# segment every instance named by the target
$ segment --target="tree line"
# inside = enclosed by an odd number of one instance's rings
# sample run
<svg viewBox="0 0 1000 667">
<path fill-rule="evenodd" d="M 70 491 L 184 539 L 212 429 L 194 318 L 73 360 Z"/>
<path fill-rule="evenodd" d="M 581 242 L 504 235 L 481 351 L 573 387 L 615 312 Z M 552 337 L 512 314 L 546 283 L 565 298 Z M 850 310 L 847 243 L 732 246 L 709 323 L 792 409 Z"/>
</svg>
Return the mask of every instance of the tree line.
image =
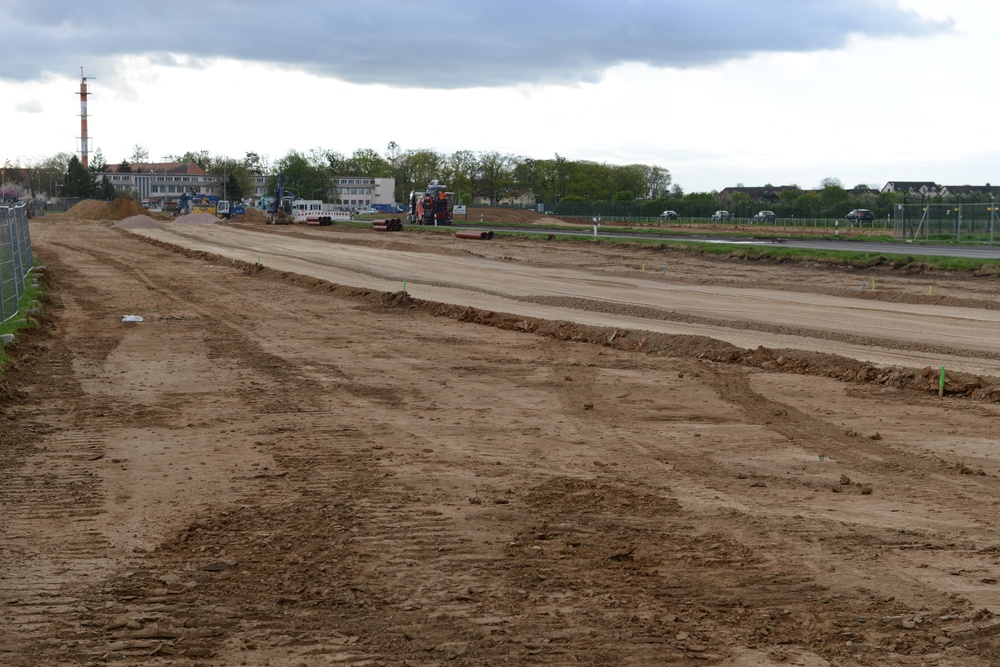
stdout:
<svg viewBox="0 0 1000 667">
<path fill-rule="evenodd" d="M 670 170 L 657 166 L 637 164 L 623 166 L 584 160 L 571 160 L 557 154 L 551 159 L 536 159 L 497 152 L 458 151 L 450 154 L 428 149 L 405 150 L 392 141 L 382 153 L 372 149 L 358 149 L 348 156 L 332 150 L 316 149 L 304 152 L 293 150 L 272 162 L 259 153 L 247 152 L 242 159 L 211 155 L 206 151 L 191 151 L 163 158 L 169 162 L 193 162 L 226 185 L 227 197 L 236 200 L 252 195 L 254 176 L 269 176 L 268 190 L 273 191 L 279 171 L 284 173 L 287 187 L 303 197 L 336 201 L 340 177 L 395 178 L 396 188 L 394 195 L 396 202 L 407 202 L 411 190 L 424 188 L 432 179 L 446 184 L 462 203 L 485 202 L 496 204 L 502 200 L 516 199 L 518 194 L 531 193 L 538 202 L 557 202 L 568 197 L 583 197 L 595 201 L 641 201 L 682 194 L 680 188 L 673 184 Z M 44 194 L 51 196 L 110 198 L 116 194 L 112 185 L 102 176 L 110 167 L 99 149 L 90 156 L 88 168 L 84 168 L 78 157 L 64 152 L 43 160 L 7 163 L 19 180 L 18 184 L 33 197 Z M 114 166 L 119 173 L 129 173 L 134 164 L 148 162 L 148 151 L 138 144 L 132 154 Z"/>
<path fill-rule="evenodd" d="M 737 218 L 749 218 L 762 209 L 774 211 L 779 218 L 842 218 L 851 208 L 871 209 L 879 220 L 891 215 L 896 205 L 922 201 L 904 193 L 887 193 L 863 184 L 846 190 L 837 178 L 825 178 L 817 189 L 804 189 L 795 185 L 778 188 L 766 184 L 767 196 L 755 198 L 740 190 L 684 193 L 666 168 L 639 164 L 621 166 L 584 160 L 571 160 L 557 154 L 551 159 L 537 159 L 496 152 L 457 151 L 449 154 L 427 149 L 405 150 L 392 141 L 382 153 L 372 149 L 357 149 L 349 156 L 330 150 L 290 151 L 274 161 L 259 153 L 249 152 L 237 159 L 196 150 L 163 158 L 168 162 L 192 162 L 217 179 L 218 189 L 234 202 L 254 195 L 254 177 L 267 176 L 267 191 L 274 192 L 279 171 L 285 174 L 286 187 L 302 198 L 338 202 L 338 180 L 344 176 L 396 179 L 395 201 L 407 203 L 410 191 L 423 189 L 432 179 L 447 185 L 461 203 L 510 204 L 524 192 L 556 214 L 631 218 L 654 217 L 669 209 L 686 218 L 709 217 L 715 210 L 727 210 Z M 33 198 L 40 195 L 105 199 L 135 194 L 117 191 L 103 175 L 110 167 L 99 149 L 90 156 L 89 168 L 84 168 L 77 156 L 66 153 L 24 163 L 6 161 L 3 186 L 16 185 Z M 114 167 L 120 173 L 129 173 L 135 164 L 149 162 L 148 151 L 140 144 Z M 925 203 L 991 201 L 986 192 L 932 199 Z"/>
</svg>

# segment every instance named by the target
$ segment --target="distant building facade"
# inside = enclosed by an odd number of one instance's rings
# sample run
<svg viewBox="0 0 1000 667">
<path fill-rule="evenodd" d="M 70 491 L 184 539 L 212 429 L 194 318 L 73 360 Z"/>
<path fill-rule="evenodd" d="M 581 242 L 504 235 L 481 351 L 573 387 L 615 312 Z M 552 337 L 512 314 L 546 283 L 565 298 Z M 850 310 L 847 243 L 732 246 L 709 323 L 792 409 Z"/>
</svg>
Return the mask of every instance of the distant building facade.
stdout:
<svg viewBox="0 0 1000 667">
<path fill-rule="evenodd" d="M 336 194 L 341 208 L 353 210 L 367 208 L 374 205 L 391 204 L 395 203 L 394 191 L 395 187 L 395 179 L 357 176 L 344 176 L 335 178 Z M 254 176 L 254 196 L 257 200 L 266 195 L 274 195 L 267 188 L 267 181 L 274 176 L 259 176 Z M 312 195 L 317 193 L 304 193 L 296 192 L 295 194 L 304 199 L 313 199 Z"/>
<path fill-rule="evenodd" d="M 108 165 L 106 172 L 96 173 L 96 179 L 99 183 L 105 176 L 116 190 L 136 193 L 139 199 L 151 202 L 154 207 L 166 209 L 173 208 L 182 193 L 218 194 L 214 191 L 220 185 L 218 178 L 210 175 L 194 162 L 170 162 L 166 163 L 135 163 L 130 165 L 131 172 L 119 172 L 120 165 Z"/>
<path fill-rule="evenodd" d="M 206 194 L 224 197 L 221 179 L 206 172 L 194 162 L 170 162 L 166 163 L 136 163 L 130 165 L 131 172 L 119 172 L 119 165 L 108 165 L 106 172 L 95 174 L 98 183 L 106 176 L 114 188 L 119 191 L 136 193 L 137 197 L 165 210 L 174 208 L 181 193 Z M 376 204 L 394 204 L 395 179 L 352 176 L 335 178 L 336 190 L 342 207 L 349 209 L 366 208 Z M 267 190 L 268 175 L 254 175 L 252 199 L 258 200 L 262 197 L 274 193 Z M 310 199 L 314 193 L 295 192 L 298 197 Z"/>
</svg>

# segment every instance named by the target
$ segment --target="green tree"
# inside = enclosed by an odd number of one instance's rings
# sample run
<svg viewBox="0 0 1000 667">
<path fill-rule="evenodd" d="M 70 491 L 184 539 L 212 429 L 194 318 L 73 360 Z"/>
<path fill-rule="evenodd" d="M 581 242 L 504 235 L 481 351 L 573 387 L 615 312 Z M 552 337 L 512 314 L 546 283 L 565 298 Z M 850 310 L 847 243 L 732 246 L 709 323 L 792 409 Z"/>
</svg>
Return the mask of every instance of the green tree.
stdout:
<svg viewBox="0 0 1000 667">
<path fill-rule="evenodd" d="M 357 149 L 346 162 L 342 175 L 362 176 L 376 178 L 380 178 L 386 176 L 390 171 L 389 163 L 379 153 L 372 149 Z"/>
<path fill-rule="evenodd" d="M 649 199 L 657 199 L 669 196 L 672 182 L 672 177 L 669 170 L 657 166 L 639 165 L 632 165 L 639 171 L 644 183 L 644 189 L 640 191 L 644 194 L 644 198 Z"/>
<path fill-rule="evenodd" d="M 251 152 L 247 152 L 241 163 L 241 164 L 251 175 L 264 175 L 268 170 L 266 161 L 262 156 L 257 153 Z"/>
<path fill-rule="evenodd" d="M 749 195 L 744 192 L 734 192 L 731 196 L 727 205 L 729 210 L 734 217 L 745 218 L 751 217 L 756 211 L 752 210 L 755 206 Z"/>
<path fill-rule="evenodd" d="M 307 199 L 321 199 L 329 201 L 335 196 L 335 185 L 330 169 L 326 164 L 316 164 L 317 159 L 323 159 L 318 155 L 308 156 L 297 151 L 292 150 L 276 162 L 274 166 L 276 172 L 285 174 L 285 187 L 299 197 Z M 267 179 L 267 190 L 272 193 L 277 189 L 277 173 Z"/>
<path fill-rule="evenodd" d="M 50 198 L 57 196 L 61 191 L 63 185 L 62 180 L 68 169 L 68 166 L 71 159 L 71 154 L 65 152 L 61 152 L 43 160 L 41 163 L 39 177 L 39 185 L 47 194 Z"/>
<path fill-rule="evenodd" d="M 147 148 L 141 144 L 137 144 L 133 146 L 133 150 L 130 158 L 133 163 L 147 163 L 149 160 L 149 153 Z"/>
<path fill-rule="evenodd" d="M 462 203 L 471 204 L 473 196 L 481 187 L 482 180 L 480 162 L 477 155 L 473 151 L 461 150 L 452 154 L 448 159 L 448 167 L 450 174 L 450 180 L 449 185 L 453 191 L 457 193 Z"/>
<path fill-rule="evenodd" d="M 212 158 L 208 152 L 203 150 L 194 152 L 188 151 L 181 155 L 171 155 L 166 157 L 166 161 L 173 162 L 192 162 L 208 173 L 211 170 Z M 140 145 L 135 148 L 141 148 Z"/>
<path fill-rule="evenodd" d="M 821 210 L 822 206 L 821 201 L 817 193 L 813 191 L 808 191 L 803 193 L 795 199 L 795 207 L 800 217 L 815 218 L 821 216 Z"/>
<path fill-rule="evenodd" d="M 779 201 L 786 206 L 792 206 L 795 202 L 803 193 L 798 187 L 792 188 L 784 188 L 779 191 Z"/>
<path fill-rule="evenodd" d="M 495 151 L 479 154 L 479 166 L 481 177 L 481 186 L 478 194 L 488 197 L 495 206 L 501 196 L 513 183 L 513 174 L 514 158 L 510 155 L 503 155 Z"/>
<path fill-rule="evenodd" d="M 831 183 L 822 188 L 819 194 L 819 197 L 825 217 L 840 217 L 847 213 L 851 203 L 851 198 L 849 194 L 843 187 Z"/>
<path fill-rule="evenodd" d="M 100 184 L 97 189 L 96 196 L 99 199 L 105 201 L 112 201 L 116 196 L 116 191 L 106 174 L 102 176 Z"/>
<path fill-rule="evenodd" d="M 77 156 L 73 155 L 70 159 L 65 173 L 63 177 L 63 182 L 62 195 L 69 197 L 90 198 L 94 196 L 96 185 L 93 175 L 84 167 Z"/>
<path fill-rule="evenodd" d="M 444 180 L 442 174 L 447 171 L 445 156 L 437 152 L 427 149 L 406 151 L 401 160 L 401 172 L 403 176 L 402 182 L 405 186 L 404 195 L 399 201 L 409 201 L 409 191 L 414 189 L 423 190 L 431 180 Z"/>
<path fill-rule="evenodd" d="M 89 159 L 88 169 L 93 173 L 103 173 L 108 171 L 108 164 L 101 150 L 99 147 Z"/>
<path fill-rule="evenodd" d="M 131 173 L 132 169 L 131 164 L 124 158 L 117 168 L 117 172 L 122 174 L 127 173 Z"/>
<path fill-rule="evenodd" d="M 207 172 L 217 180 L 217 193 L 225 199 L 238 202 L 253 193 L 253 175 L 241 160 L 237 160 L 226 157 L 221 157 L 213 159 Z"/>
</svg>

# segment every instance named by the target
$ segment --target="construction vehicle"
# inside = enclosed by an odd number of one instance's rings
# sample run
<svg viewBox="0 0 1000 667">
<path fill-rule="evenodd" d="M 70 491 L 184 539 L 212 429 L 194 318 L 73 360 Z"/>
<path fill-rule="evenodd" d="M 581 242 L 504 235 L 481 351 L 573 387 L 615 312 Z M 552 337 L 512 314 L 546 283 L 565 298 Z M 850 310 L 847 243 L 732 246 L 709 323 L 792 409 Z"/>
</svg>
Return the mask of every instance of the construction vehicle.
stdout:
<svg viewBox="0 0 1000 667">
<path fill-rule="evenodd" d="M 235 215 L 246 215 L 246 207 L 241 203 L 236 203 L 225 200 L 219 200 L 217 203 L 217 213 L 227 219 Z"/>
<path fill-rule="evenodd" d="M 295 221 L 292 212 L 292 203 L 295 194 L 285 191 L 285 180 L 284 173 L 280 171 L 274 198 L 271 204 L 269 222 L 271 224 L 290 224 Z M 266 198 L 265 197 L 262 201 L 262 204 Z"/>
<path fill-rule="evenodd" d="M 183 192 L 178 200 L 175 212 L 177 216 L 186 214 L 203 213 L 216 214 L 218 210 L 219 199 L 217 196 L 198 193 L 191 193 Z"/>
<path fill-rule="evenodd" d="M 454 193 L 447 191 L 447 187 L 433 179 L 423 192 L 413 191 L 410 197 L 410 211 L 408 218 L 409 224 L 430 225 L 452 225 L 455 198 Z"/>
</svg>

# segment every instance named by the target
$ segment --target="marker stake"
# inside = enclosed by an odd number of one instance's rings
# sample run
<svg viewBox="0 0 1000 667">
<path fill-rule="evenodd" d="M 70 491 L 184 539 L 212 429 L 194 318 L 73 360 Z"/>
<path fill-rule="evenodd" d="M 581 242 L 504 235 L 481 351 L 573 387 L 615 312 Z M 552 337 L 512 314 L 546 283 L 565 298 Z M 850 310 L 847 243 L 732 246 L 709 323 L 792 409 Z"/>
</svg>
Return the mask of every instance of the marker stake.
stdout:
<svg viewBox="0 0 1000 667">
<path fill-rule="evenodd" d="M 945 377 L 945 366 L 942 366 L 940 371 L 939 390 L 939 396 L 944 397 Z"/>
</svg>

